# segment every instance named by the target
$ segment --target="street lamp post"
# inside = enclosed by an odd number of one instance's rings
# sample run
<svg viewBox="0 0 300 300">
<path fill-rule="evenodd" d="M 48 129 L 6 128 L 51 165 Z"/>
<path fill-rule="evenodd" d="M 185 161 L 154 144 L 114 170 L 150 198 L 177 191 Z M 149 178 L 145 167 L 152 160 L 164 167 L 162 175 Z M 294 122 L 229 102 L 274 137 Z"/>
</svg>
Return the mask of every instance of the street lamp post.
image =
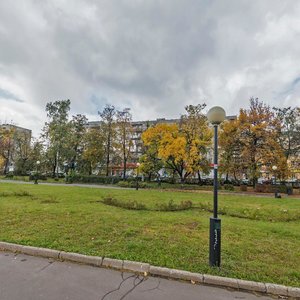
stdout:
<svg viewBox="0 0 300 300">
<path fill-rule="evenodd" d="M 140 165 L 139 161 L 136 165 L 137 169 L 136 180 L 136 190 L 140 189 L 139 188 L 139 181 L 138 183 L 139 177 L 139 169 Z"/>
<path fill-rule="evenodd" d="M 279 197 L 279 194 L 277 188 L 276 179 L 276 175 L 277 167 L 278 166 L 274 165 L 273 164 L 272 169 L 274 173 L 274 177 L 275 191 L 275 198 L 279 198 L 282 196 Z"/>
<path fill-rule="evenodd" d="M 34 184 L 38 184 L 38 170 L 40 163 L 39 159 L 37 162 L 36 160 L 36 171 Z"/>
<path fill-rule="evenodd" d="M 68 182 L 68 169 L 69 165 L 68 162 L 65 161 L 63 164 L 64 168 L 65 182 Z"/>
<path fill-rule="evenodd" d="M 207 114 L 208 121 L 214 126 L 214 165 L 213 163 L 214 169 L 214 200 L 213 217 L 210 218 L 210 230 L 209 253 L 209 266 L 215 266 L 220 267 L 221 259 L 221 219 L 218 218 L 218 125 L 224 121 L 226 115 L 224 109 L 218 106 L 215 106 L 210 109 Z"/>
</svg>

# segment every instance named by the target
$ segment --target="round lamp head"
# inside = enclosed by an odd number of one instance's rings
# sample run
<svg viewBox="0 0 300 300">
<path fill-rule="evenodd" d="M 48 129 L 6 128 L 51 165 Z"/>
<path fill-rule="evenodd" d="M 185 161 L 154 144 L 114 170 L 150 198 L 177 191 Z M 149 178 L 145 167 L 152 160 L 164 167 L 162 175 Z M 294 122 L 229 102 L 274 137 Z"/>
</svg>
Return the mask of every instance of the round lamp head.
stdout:
<svg viewBox="0 0 300 300">
<path fill-rule="evenodd" d="M 37 162 L 36 160 L 36 164 L 39 165 L 40 163 L 39 159 Z"/>
<path fill-rule="evenodd" d="M 140 167 L 140 163 L 139 162 L 135 165 L 138 167 Z"/>
<path fill-rule="evenodd" d="M 276 171 L 277 170 L 277 166 L 275 165 L 273 166 L 272 167 L 273 171 Z"/>
<path fill-rule="evenodd" d="M 217 125 L 223 122 L 226 116 L 225 110 L 221 107 L 217 106 L 213 106 L 208 112 L 207 115 L 208 121 L 212 124 Z"/>
</svg>

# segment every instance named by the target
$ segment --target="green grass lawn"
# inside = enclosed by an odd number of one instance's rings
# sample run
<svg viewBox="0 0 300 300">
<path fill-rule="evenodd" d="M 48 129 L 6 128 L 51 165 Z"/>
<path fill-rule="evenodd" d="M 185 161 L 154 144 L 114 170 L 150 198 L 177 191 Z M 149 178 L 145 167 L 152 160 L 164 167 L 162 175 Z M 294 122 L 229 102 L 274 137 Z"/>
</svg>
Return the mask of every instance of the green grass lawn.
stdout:
<svg viewBox="0 0 300 300">
<path fill-rule="evenodd" d="M 300 198 L 280 199 L 234 195 L 219 195 L 219 207 L 222 214 L 222 266 L 220 270 L 208 268 L 208 240 L 210 211 L 212 207 L 212 193 L 148 190 L 139 190 L 93 189 L 93 188 L 0 183 L 0 240 L 17 243 L 101 256 L 147 262 L 155 265 L 181 269 L 197 272 L 214 274 L 251 280 L 298 286 L 300 281 Z M 184 211 L 166 212 L 156 210 L 159 204 L 163 203 L 167 204 L 171 199 L 176 203 L 188 200 L 193 201 L 193 208 Z M 106 205 L 101 202 L 106 197 L 111 197 L 124 202 L 135 201 L 146 206 L 144 210 L 132 210 Z"/>
</svg>

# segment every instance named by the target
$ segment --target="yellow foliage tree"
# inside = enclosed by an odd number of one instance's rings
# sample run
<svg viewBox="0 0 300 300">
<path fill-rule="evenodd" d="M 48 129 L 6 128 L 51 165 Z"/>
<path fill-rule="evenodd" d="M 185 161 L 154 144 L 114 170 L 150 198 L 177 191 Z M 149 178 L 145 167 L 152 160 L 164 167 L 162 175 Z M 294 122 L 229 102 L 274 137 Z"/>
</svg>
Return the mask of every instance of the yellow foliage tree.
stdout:
<svg viewBox="0 0 300 300">
<path fill-rule="evenodd" d="M 12 159 L 14 150 L 14 145 L 15 129 L 13 128 L 5 129 L 7 128 L 0 128 L 0 156 L 2 161 L 3 169 L 3 174 L 7 174 L 9 170 L 9 164 Z"/>
<path fill-rule="evenodd" d="M 142 135 L 142 139 L 147 149 L 156 149 L 157 158 L 163 162 L 164 167 L 171 170 L 179 176 L 183 183 L 189 175 L 202 171 L 207 170 L 208 164 L 206 156 L 208 147 L 211 142 L 212 135 L 211 131 L 208 127 L 207 122 L 201 111 L 206 105 L 198 105 L 196 106 L 186 106 L 187 115 L 182 116 L 180 124 L 159 124 L 146 130 Z"/>
<path fill-rule="evenodd" d="M 236 171 L 241 173 L 245 173 L 252 182 L 256 185 L 262 166 L 270 167 L 275 164 L 279 167 L 278 172 L 282 177 L 286 176 L 287 164 L 284 158 L 284 154 L 278 142 L 278 121 L 269 107 L 257 99 L 250 98 L 250 109 L 241 109 L 237 120 L 223 125 L 223 130 L 220 136 L 220 144 L 222 147 L 222 161 L 224 164 L 223 169 L 227 172 L 232 172 Z"/>
<path fill-rule="evenodd" d="M 241 142 L 237 137 L 239 133 L 239 124 L 238 120 L 230 120 L 224 122 L 221 127 L 219 138 L 219 144 L 221 149 L 220 158 L 220 172 L 226 175 L 226 180 L 228 180 L 229 176 L 234 178 L 236 180 L 241 177 L 244 172 L 242 163 L 241 152 Z"/>
<path fill-rule="evenodd" d="M 105 151 L 104 144 L 105 138 L 100 129 L 101 128 L 90 128 L 86 133 L 84 137 L 83 145 L 83 152 L 82 157 L 84 161 L 86 166 L 88 166 L 88 170 L 87 170 L 89 174 L 92 174 L 92 171 L 97 167 L 101 166 L 101 162 L 103 164 L 104 157 Z"/>
</svg>

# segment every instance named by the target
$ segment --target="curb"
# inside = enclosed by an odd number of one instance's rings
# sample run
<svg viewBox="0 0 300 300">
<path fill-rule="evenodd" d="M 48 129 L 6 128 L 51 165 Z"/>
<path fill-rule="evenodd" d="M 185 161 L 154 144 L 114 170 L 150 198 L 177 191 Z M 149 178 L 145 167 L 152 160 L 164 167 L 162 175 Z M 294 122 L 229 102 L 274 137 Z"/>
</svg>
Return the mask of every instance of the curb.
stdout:
<svg viewBox="0 0 300 300">
<path fill-rule="evenodd" d="M 52 258 L 58 260 L 68 261 L 106 268 L 110 268 L 123 271 L 128 271 L 136 273 L 140 273 L 145 276 L 149 275 L 163 277 L 171 279 L 187 281 L 193 283 L 230 288 L 251 292 L 257 292 L 277 296 L 290 297 L 294 299 L 300 299 L 300 288 L 280 285 L 269 283 L 264 283 L 237 279 L 210 275 L 195 273 L 186 271 L 154 266 L 146 263 L 98 257 L 99 256 L 90 256 L 74 253 L 36 247 L 26 246 L 10 243 L 0 241 L 0 251 L 7 251 L 48 258 Z"/>
</svg>

